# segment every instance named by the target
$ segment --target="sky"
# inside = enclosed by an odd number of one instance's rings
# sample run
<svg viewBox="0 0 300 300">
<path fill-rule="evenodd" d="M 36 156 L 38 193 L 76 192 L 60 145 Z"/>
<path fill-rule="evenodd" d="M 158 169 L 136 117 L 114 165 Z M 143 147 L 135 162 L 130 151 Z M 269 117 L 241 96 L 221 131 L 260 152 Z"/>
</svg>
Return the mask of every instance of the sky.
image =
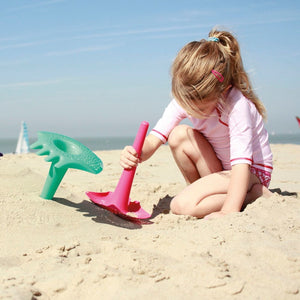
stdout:
<svg viewBox="0 0 300 300">
<path fill-rule="evenodd" d="M 35 137 L 38 131 L 50 131 L 74 137 L 134 136 L 140 123 L 145 120 L 153 127 L 171 98 L 171 86 L 170 67 L 178 51 L 188 42 L 205 38 L 213 27 L 218 26 L 234 33 L 240 44 L 244 65 L 256 92 L 265 105 L 268 113 L 267 128 L 270 133 L 295 133 L 300 132 L 294 116 L 300 115 L 299 89 L 300 85 L 300 0 L 223 1 L 211 0 L 153 0 L 149 1 L 117 0 L 106 1 L 98 0 L 0 0 L 0 138 L 17 138 L 22 120 L 27 123 L 30 137 Z"/>
</svg>

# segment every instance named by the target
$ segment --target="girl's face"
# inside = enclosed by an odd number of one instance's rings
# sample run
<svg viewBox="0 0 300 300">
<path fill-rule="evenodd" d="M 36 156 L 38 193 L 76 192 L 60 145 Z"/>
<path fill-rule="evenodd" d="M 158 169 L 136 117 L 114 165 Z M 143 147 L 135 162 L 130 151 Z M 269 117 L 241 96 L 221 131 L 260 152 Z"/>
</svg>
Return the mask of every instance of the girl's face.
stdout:
<svg viewBox="0 0 300 300">
<path fill-rule="evenodd" d="M 193 113 L 197 114 L 198 115 L 202 115 L 202 117 L 210 117 L 215 109 L 217 105 L 218 101 L 219 100 L 214 100 L 210 101 L 205 101 L 196 105 L 197 107 Z"/>
<path fill-rule="evenodd" d="M 207 118 L 213 115 L 213 113 L 217 106 L 220 101 L 222 102 L 222 99 L 224 99 L 227 97 L 231 87 L 231 85 L 225 89 L 219 97 L 208 98 L 194 103 L 193 106 L 187 106 L 183 108 L 187 111 L 187 113 L 193 117 L 203 119 L 203 118 Z"/>
<path fill-rule="evenodd" d="M 195 103 L 193 107 L 184 107 L 184 108 L 187 112 L 187 113 L 193 117 L 202 119 L 210 117 L 213 113 L 218 103 L 218 99 L 213 99 L 215 100 L 206 100 L 196 103 Z"/>
</svg>

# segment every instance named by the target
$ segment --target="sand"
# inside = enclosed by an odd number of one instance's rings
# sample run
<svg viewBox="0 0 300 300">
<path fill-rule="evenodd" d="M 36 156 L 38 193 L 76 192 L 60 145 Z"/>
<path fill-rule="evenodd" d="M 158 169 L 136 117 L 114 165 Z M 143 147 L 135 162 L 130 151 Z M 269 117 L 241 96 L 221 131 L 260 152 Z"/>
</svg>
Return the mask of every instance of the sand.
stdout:
<svg viewBox="0 0 300 300">
<path fill-rule="evenodd" d="M 119 162 L 120 151 L 95 151 L 104 163 L 104 170 L 97 175 L 73 169 L 68 170 L 52 201 L 39 198 L 50 165 L 34 153 L 19 155 L 8 154 L 0 158 L 0 199 L 1 203 L 0 222 L 1 227 L 0 244 L 0 299 L 197 299 L 300 299 L 300 145 L 272 145 L 275 167 L 270 188 L 276 192 L 268 199 L 261 197 L 242 212 L 232 214 L 216 220 L 203 220 L 190 217 L 173 215 L 169 210 L 169 204 L 173 196 L 185 186 L 184 181 L 176 167 L 168 147 L 163 145 L 150 160 L 138 166 L 131 192 L 131 199 L 140 201 L 144 209 L 152 214 L 150 222 L 136 223 L 121 218 L 91 203 L 84 192 L 88 191 L 104 192 L 114 190 L 122 172 Z"/>
</svg>

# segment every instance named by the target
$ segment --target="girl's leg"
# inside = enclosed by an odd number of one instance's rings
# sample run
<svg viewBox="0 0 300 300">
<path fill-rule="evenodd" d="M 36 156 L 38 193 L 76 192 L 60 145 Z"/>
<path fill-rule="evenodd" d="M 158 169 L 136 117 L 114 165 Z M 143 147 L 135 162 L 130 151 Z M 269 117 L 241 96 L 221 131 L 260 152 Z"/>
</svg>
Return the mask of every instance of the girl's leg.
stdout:
<svg viewBox="0 0 300 300">
<path fill-rule="evenodd" d="M 211 174 L 199 179 L 190 185 L 188 186 L 173 199 L 170 206 L 172 212 L 176 214 L 191 215 L 196 217 L 201 218 L 211 213 L 216 211 L 220 211 L 224 203 L 229 185 L 231 172 L 229 171 L 224 171 L 220 172 Z M 251 193 L 253 187 L 260 183 L 257 177 L 251 173 L 248 188 Z M 245 202 L 245 204 L 255 200 L 250 196 L 248 196 Z"/>
<path fill-rule="evenodd" d="M 187 125 L 179 125 L 173 129 L 169 137 L 168 142 L 175 160 L 188 185 L 192 183 L 200 178 L 216 172 L 222 171 L 222 164 L 216 156 L 215 152 L 210 144 L 203 135 L 196 130 Z"/>
<path fill-rule="evenodd" d="M 189 126 L 185 125 L 179 125 L 173 129 L 169 137 L 168 142 L 173 154 L 175 160 L 188 185 L 185 189 L 174 198 L 171 203 L 171 211 L 176 214 L 192 215 L 200 218 L 213 212 L 221 210 L 226 197 L 230 179 L 230 171 L 222 171 L 222 165 L 210 144 L 203 135 Z M 267 196 L 266 188 L 261 185 L 258 178 L 251 173 L 249 184 L 249 191 L 245 200 L 244 205 L 251 203 L 257 198 L 261 196 Z"/>
<path fill-rule="evenodd" d="M 268 198 L 272 196 L 273 194 L 269 189 L 260 183 L 257 183 L 253 185 L 251 189 L 247 194 L 246 199 L 245 199 L 243 208 L 247 206 L 249 204 L 253 202 L 258 198 L 264 196 L 262 197 Z"/>
</svg>

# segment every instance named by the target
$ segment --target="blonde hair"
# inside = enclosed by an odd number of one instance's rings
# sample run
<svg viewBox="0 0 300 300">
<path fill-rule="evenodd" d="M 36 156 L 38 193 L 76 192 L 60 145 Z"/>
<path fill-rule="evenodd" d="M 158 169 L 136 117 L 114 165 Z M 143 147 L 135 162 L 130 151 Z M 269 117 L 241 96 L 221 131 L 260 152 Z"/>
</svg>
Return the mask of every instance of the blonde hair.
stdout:
<svg viewBox="0 0 300 300">
<path fill-rule="evenodd" d="M 265 118 L 266 111 L 264 106 L 254 92 L 247 74 L 244 69 L 239 45 L 235 37 L 230 33 L 226 31 L 220 31 L 213 29 L 209 34 L 210 40 L 203 39 L 199 41 L 194 41 L 189 43 L 180 50 L 173 63 L 171 72 L 172 76 L 172 93 L 176 100 L 185 107 L 195 109 L 198 101 L 210 100 L 218 98 L 222 101 L 222 94 L 229 85 L 233 86 L 240 90 L 245 97 L 252 101 L 263 118 Z M 221 78 L 212 73 L 212 69 L 218 74 L 220 72 Z"/>
</svg>

